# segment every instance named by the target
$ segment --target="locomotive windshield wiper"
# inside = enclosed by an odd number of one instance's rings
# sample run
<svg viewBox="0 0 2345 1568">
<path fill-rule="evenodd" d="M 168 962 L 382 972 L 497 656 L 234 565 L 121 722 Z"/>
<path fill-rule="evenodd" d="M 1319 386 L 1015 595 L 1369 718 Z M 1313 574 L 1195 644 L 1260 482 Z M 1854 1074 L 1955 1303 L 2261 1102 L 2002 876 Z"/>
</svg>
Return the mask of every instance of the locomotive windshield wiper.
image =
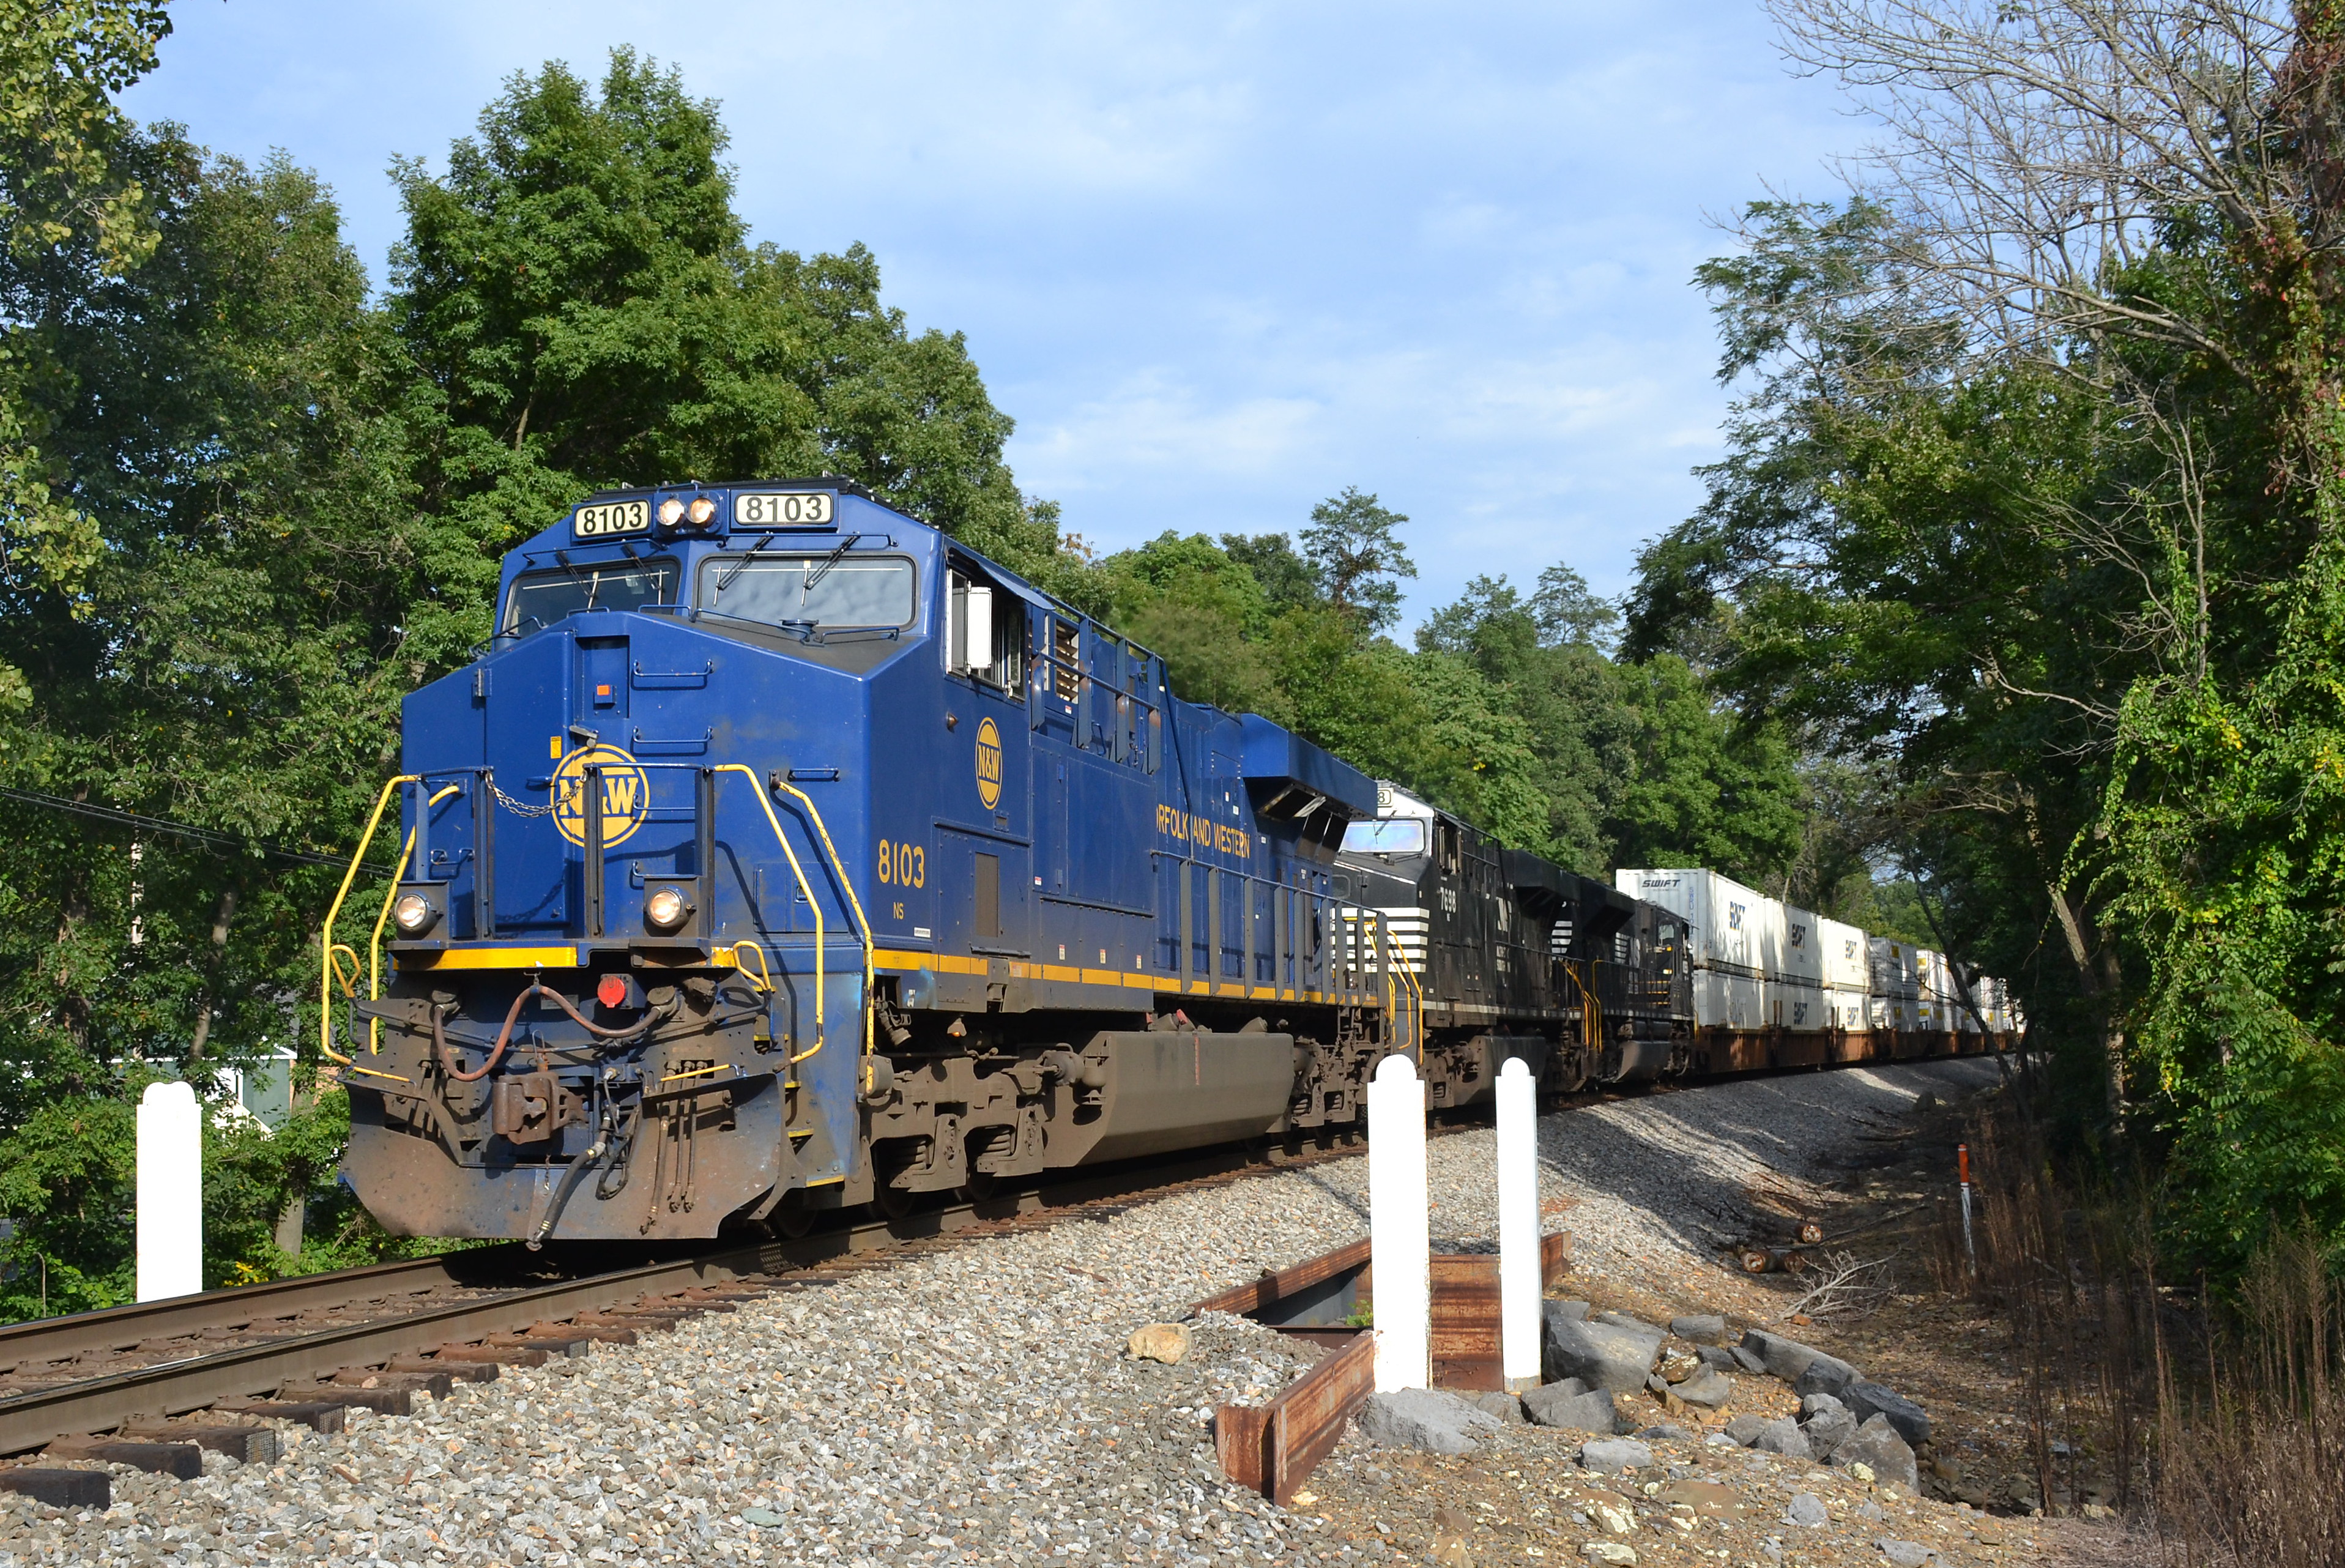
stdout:
<svg viewBox="0 0 2345 1568">
<path fill-rule="evenodd" d="M 807 578 L 802 591 L 808 592 L 841 560 L 846 553 L 864 536 L 859 532 L 848 535 Z"/>
<path fill-rule="evenodd" d="M 758 539 L 748 551 L 719 575 L 715 586 L 715 594 L 721 595 L 724 590 L 747 566 L 756 555 L 773 542 L 775 535 L 766 535 Z"/>
</svg>

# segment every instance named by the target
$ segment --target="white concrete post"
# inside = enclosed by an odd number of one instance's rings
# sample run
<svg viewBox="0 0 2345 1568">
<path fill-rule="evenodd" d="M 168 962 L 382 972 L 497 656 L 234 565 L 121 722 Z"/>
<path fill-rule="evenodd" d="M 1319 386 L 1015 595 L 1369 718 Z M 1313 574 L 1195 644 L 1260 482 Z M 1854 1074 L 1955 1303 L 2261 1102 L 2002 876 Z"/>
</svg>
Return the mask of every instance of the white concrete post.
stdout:
<svg viewBox="0 0 2345 1568">
<path fill-rule="evenodd" d="M 1503 1376 L 1510 1390 L 1537 1387 L 1541 1370 L 1541 1293 L 1539 1189 L 1536 1123 L 1536 1084 L 1521 1058 L 1510 1058 L 1502 1067 L 1497 1080 L 1496 1116 Z"/>
<path fill-rule="evenodd" d="M 1380 1062 L 1367 1090 L 1376 1390 L 1429 1388 L 1431 1383 L 1429 1315 L 1429 1223 L 1424 1087 L 1406 1055 L 1393 1054 Z"/>
<path fill-rule="evenodd" d="M 149 1084 L 137 1113 L 137 1299 L 141 1302 L 199 1292 L 202 1288 L 202 1218 L 201 1112 L 192 1087 L 182 1081 Z"/>
</svg>

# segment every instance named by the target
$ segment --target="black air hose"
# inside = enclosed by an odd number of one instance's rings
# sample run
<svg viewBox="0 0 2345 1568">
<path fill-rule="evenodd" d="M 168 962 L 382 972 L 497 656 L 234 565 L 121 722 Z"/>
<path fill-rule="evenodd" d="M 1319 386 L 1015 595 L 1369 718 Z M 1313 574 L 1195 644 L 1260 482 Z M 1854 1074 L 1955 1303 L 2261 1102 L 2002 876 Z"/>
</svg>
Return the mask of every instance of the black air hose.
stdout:
<svg viewBox="0 0 2345 1568">
<path fill-rule="evenodd" d="M 598 1125 L 595 1142 L 574 1160 L 555 1190 L 544 1217 L 526 1243 L 527 1250 L 538 1251 L 554 1227 L 573 1193 L 590 1169 L 616 1150 L 612 1135 L 613 1112 L 611 1104 L 606 1098 Z"/>
</svg>

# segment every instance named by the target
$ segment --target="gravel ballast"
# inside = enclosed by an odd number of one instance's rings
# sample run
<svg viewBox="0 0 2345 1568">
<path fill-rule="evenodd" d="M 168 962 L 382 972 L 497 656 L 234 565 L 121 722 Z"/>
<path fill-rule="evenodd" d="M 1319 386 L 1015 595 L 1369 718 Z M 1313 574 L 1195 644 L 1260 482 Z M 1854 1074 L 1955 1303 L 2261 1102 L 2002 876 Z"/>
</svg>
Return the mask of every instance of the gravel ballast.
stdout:
<svg viewBox="0 0 2345 1568">
<path fill-rule="evenodd" d="M 469 1386 L 408 1420 L 350 1412 L 350 1431 L 331 1438 L 289 1429 L 280 1464 L 239 1467 L 210 1455 L 202 1479 L 182 1483 L 117 1470 L 113 1510 L 84 1515 L 0 1500 L 0 1568 L 19 1563 L 431 1563 L 1356 1561 L 1390 1555 L 1380 1541 L 1339 1541 L 1304 1511 L 1281 1511 L 1223 1481 L 1212 1450 L 1210 1414 L 1218 1402 L 1265 1400 L 1319 1353 L 1237 1318 L 1206 1315 L 1180 1364 L 1127 1359 L 1124 1342 L 1141 1324 L 1181 1318 L 1196 1299 L 1365 1235 L 1366 1160 L 1351 1157 L 982 1242 L 746 1303 L 642 1342 Z M 1996 1081 L 1995 1063 L 1967 1060 L 1746 1081 L 1609 1103 L 1542 1119 L 1545 1193 L 1573 1236 L 1577 1271 L 1632 1280 L 1660 1270 L 1723 1278 L 1713 1257 L 1757 1182 L 1806 1184 L 1864 1125 L 1902 1114 L 1924 1090 L 1953 1098 Z M 1436 1247 L 1489 1247 L 1496 1222 L 1487 1129 L 1434 1139 L 1428 1151 Z"/>
</svg>

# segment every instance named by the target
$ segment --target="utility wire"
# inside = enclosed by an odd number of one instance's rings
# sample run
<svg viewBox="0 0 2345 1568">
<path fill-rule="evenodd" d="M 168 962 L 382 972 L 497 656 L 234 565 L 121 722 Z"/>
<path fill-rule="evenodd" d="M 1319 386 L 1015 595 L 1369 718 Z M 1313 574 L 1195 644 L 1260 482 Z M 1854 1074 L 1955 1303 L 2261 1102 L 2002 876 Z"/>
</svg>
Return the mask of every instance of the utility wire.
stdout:
<svg viewBox="0 0 2345 1568">
<path fill-rule="evenodd" d="M 343 870 L 349 863 L 348 860 L 279 846 L 265 840 L 248 840 L 228 833 L 36 791 L 0 787 L 0 798 L 165 835 L 174 836 L 239 852 L 258 850 L 262 855 L 298 863 Z M 391 867 L 368 861 L 364 869 L 388 873 Z"/>
</svg>

